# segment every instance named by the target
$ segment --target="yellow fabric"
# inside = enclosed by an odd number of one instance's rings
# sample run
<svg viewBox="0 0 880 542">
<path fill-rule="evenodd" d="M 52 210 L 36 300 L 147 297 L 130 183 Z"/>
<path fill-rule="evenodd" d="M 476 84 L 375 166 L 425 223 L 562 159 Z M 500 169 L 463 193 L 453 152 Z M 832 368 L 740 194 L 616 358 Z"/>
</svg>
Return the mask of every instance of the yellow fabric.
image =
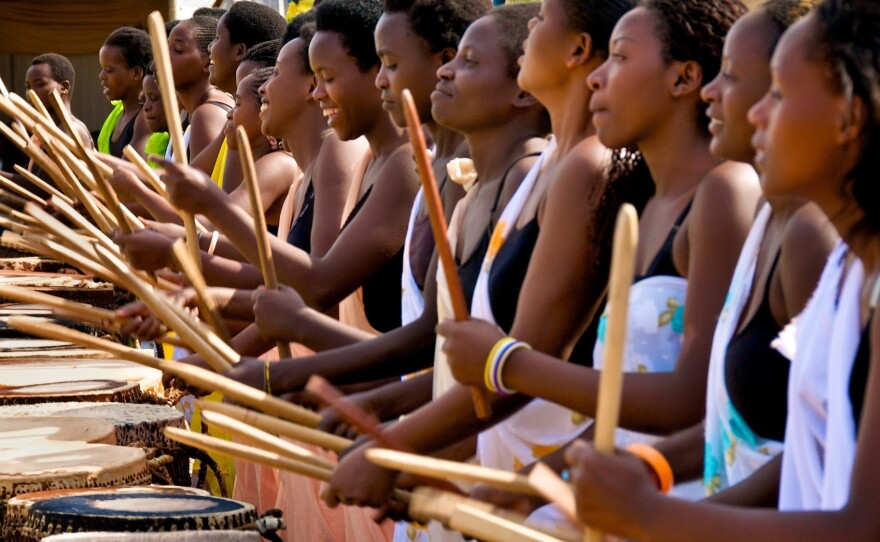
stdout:
<svg viewBox="0 0 880 542">
<path fill-rule="evenodd" d="M 235 477 L 235 460 L 230 456 L 209 451 L 209 456 L 216 462 L 226 483 L 226 488 L 225 496 L 232 496 Z M 205 487 L 212 495 L 221 496 L 220 486 L 212 470 L 207 468 L 205 482 Z M 195 406 L 190 424 L 190 431 L 202 434 L 201 409 Z M 232 441 L 232 436 L 225 432 L 209 425 L 207 435 L 225 440 Z M 212 402 L 223 403 L 223 395 L 219 392 L 214 392 L 202 399 Z M 194 475 L 199 471 L 201 461 L 194 460 L 192 470 Z"/>
<path fill-rule="evenodd" d="M 169 0 L 124 0 L 110 2 L 106 0 L 91 0 L 36 2 L 32 0 L 3 0 L 0 21 L 0 51 L 9 54 L 30 54 L 50 50 L 65 55 L 94 55 L 113 30 L 121 26 L 145 26 L 147 15 L 157 9 L 168 19 Z"/>
<path fill-rule="evenodd" d="M 223 180 L 228 148 L 227 140 L 224 137 L 224 140 L 219 151 L 213 170 L 212 169 L 211 177 L 218 186 L 222 188 L 223 186 Z"/>
<path fill-rule="evenodd" d="M 291 0 L 288 5 L 288 10 L 286 16 L 287 20 L 290 21 L 298 15 L 307 11 L 313 7 L 314 0 Z"/>
</svg>

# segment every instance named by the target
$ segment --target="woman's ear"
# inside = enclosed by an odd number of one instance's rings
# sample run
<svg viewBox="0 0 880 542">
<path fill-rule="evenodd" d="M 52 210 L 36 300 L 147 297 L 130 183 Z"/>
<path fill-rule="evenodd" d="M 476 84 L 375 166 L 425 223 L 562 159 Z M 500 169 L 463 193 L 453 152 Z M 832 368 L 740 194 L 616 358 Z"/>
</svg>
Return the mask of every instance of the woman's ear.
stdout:
<svg viewBox="0 0 880 542">
<path fill-rule="evenodd" d="M 680 97 L 695 92 L 699 93 L 702 86 L 703 80 L 702 68 L 696 61 L 691 60 L 683 62 L 675 61 L 670 66 L 674 79 L 672 84 L 671 93 L 673 97 Z"/>
<path fill-rule="evenodd" d="M 445 64 L 453 60 L 457 54 L 457 50 L 451 47 L 447 47 L 440 52 L 440 59 L 441 65 Z"/>
<path fill-rule="evenodd" d="M 514 98 L 513 103 L 514 107 L 524 108 L 528 108 L 533 106 L 539 103 L 531 94 L 521 89 Z"/>
<path fill-rule="evenodd" d="M 592 37 L 587 33 L 578 33 L 576 41 L 573 42 L 571 51 L 566 61 L 566 65 L 570 68 L 584 64 L 590 59 L 593 54 Z"/>
<path fill-rule="evenodd" d="M 858 96 L 854 96 L 849 100 L 841 99 L 840 126 L 838 133 L 837 139 L 840 144 L 844 144 L 849 143 L 858 139 L 865 125 L 868 113 L 863 99 Z"/>
</svg>

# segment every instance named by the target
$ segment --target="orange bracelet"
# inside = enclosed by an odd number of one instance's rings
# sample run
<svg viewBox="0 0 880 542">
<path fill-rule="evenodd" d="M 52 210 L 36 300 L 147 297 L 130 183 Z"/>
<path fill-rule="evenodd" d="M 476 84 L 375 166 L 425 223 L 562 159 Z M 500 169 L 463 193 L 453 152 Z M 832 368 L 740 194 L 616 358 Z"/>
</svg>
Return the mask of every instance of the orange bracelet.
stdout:
<svg viewBox="0 0 880 542">
<path fill-rule="evenodd" d="M 658 489 L 663 493 L 668 493 L 674 485 L 673 471 L 667 459 L 657 450 L 653 447 L 645 444 L 633 443 L 626 447 L 626 451 L 636 456 L 649 466 L 656 476 L 659 485 Z"/>
</svg>

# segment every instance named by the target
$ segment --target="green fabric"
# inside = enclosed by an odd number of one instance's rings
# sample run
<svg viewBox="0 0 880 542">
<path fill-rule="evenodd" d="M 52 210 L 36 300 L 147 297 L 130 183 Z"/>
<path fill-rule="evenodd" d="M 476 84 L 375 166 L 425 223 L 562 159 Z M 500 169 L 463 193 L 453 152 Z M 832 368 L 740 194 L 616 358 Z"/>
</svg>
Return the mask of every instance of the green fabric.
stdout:
<svg viewBox="0 0 880 542">
<path fill-rule="evenodd" d="M 145 149 L 145 153 L 147 156 L 154 155 L 164 157 L 170 141 L 170 136 L 168 132 L 154 132 L 147 141 Z M 151 161 L 148 161 L 149 165 L 154 168 L 158 168 L 159 166 Z"/>
<path fill-rule="evenodd" d="M 103 124 L 98 139 L 98 149 L 100 153 L 110 154 L 110 142 L 112 134 L 120 117 L 121 117 L 124 111 L 124 105 L 122 101 L 119 100 L 110 102 L 114 107 Z"/>
</svg>

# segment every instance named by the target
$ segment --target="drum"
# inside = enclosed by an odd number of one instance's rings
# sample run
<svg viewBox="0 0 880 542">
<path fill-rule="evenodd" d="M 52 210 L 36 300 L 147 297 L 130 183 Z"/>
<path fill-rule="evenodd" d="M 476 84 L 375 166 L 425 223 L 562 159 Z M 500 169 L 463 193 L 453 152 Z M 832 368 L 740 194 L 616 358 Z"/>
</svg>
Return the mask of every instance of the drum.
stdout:
<svg viewBox="0 0 880 542">
<path fill-rule="evenodd" d="M 35 503 L 56 498 L 74 495 L 109 494 L 123 494 L 137 491 L 140 494 L 148 493 L 163 494 L 180 494 L 204 496 L 209 496 L 208 492 L 195 488 L 176 486 L 143 486 L 134 488 L 109 488 L 69 489 L 37 492 L 20 495 L 9 500 L 6 507 L 6 513 L 0 533 L 4 542 L 24 542 L 22 531 L 27 519 L 28 513 L 31 507 Z"/>
<path fill-rule="evenodd" d="M 0 359 L 0 386 L 8 387 L 31 386 L 45 384 L 68 383 L 79 381 L 113 381 L 126 384 L 134 383 L 138 386 L 119 391 L 123 393 L 118 400 L 105 392 L 111 388 L 101 385 L 97 389 L 104 392 L 85 398 L 78 397 L 83 394 L 78 390 L 77 396 L 66 399 L 54 398 L 28 402 L 68 401 L 117 402 L 133 402 L 139 399 L 136 388 L 160 396 L 164 394 L 161 371 L 123 360 L 86 358 L 82 359 L 50 359 L 53 353 L 43 354 L 42 359 L 14 360 Z M 18 341 L 0 341 L 0 348 L 4 343 Z M 6 401 L 7 404 L 22 401 Z"/>
<path fill-rule="evenodd" d="M 0 405 L 74 401 L 95 402 L 136 402 L 143 396 L 142 392 L 138 384 L 123 381 L 105 380 L 74 380 L 18 386 L 6 386 L 0 387 Z"/>
<path fill-rule="evenodd" d="M 110 354 L 97 350 L 83 348 L 73 343 L 43 339 L 23 338 L 7 338 L 0 341 L 0 362 L 34 359 L 57 359 L 110 358 Z"/>
<path fill-rule="evenodd" d="M 43 273 L 8 271 L 0 271 L 0 283 L 38 290 L 56 296 L 99 307 L 112 309 L 117 306 L 117 293 L 112 284 L 95 280 L 82 275 L 71 275 L 59 273 Z"/>
<path fill-rule="evenodd" d="M 151 533 L 160 532 L 226 530 L 242 530 L 253 529 L 257 517 L 253 505 L 219 497 L 129 492 L 124 494 L 102 494 L 66 496 L 39 502 L 31 506 L 23 534 L 31 540 L 40 540 L 44 537 L 56 534 L 84 532 L 147 532 Z"/>
<path fill-rule="evenodd" d="M 63 402 L 32 405 L 18 405 L 0 406 L 0 420 L 11 418 L 55 416 L 91 418 L 104 420 L 114 425 L 116 443 L 120 446 L 127 446 L 140 442 L 149 448 L 157 449 L 175 458 L 167 468 L 173 481 L 178 484 L 190 484 L 189 459 L 182 451 L 178 443 L 167 438 L 164 434 L 164 427 L 187 428 L 183 413 L 174 408 L 162 405 L 140 404 Z"/>
<path fill-rule="evenodd" d="M 44 538 L 43 542 L 155 542 L 260 542 L 262 537 L 255 531 L 225 531 L 196 531 L 172 533 L 105 533 L 98 532 L 55 535 Z"/>
<path fill-rule="evenodd" d="M 149 484 L 151 479 L 144 452 L 138 448 L 71 442 L 42 441 L 39 446 L 0 449 L 0 505 L 0 513 L 5 513 L 5 502 L 14 497 L 26 493 L 58 489 L 100 487 L 116 487 Z"/>
<path fill-rule="evenodd" d="M 78 441 L 90 443 L 116 445 L 116 428 L 106 420 L 93 418 L 79 417 L 35 417 L 29 417 L 0 419 L 0 448 L 20 448 L 34 445 L 30 442 L 45 440 L 54 441 Z"/>
</svg>

